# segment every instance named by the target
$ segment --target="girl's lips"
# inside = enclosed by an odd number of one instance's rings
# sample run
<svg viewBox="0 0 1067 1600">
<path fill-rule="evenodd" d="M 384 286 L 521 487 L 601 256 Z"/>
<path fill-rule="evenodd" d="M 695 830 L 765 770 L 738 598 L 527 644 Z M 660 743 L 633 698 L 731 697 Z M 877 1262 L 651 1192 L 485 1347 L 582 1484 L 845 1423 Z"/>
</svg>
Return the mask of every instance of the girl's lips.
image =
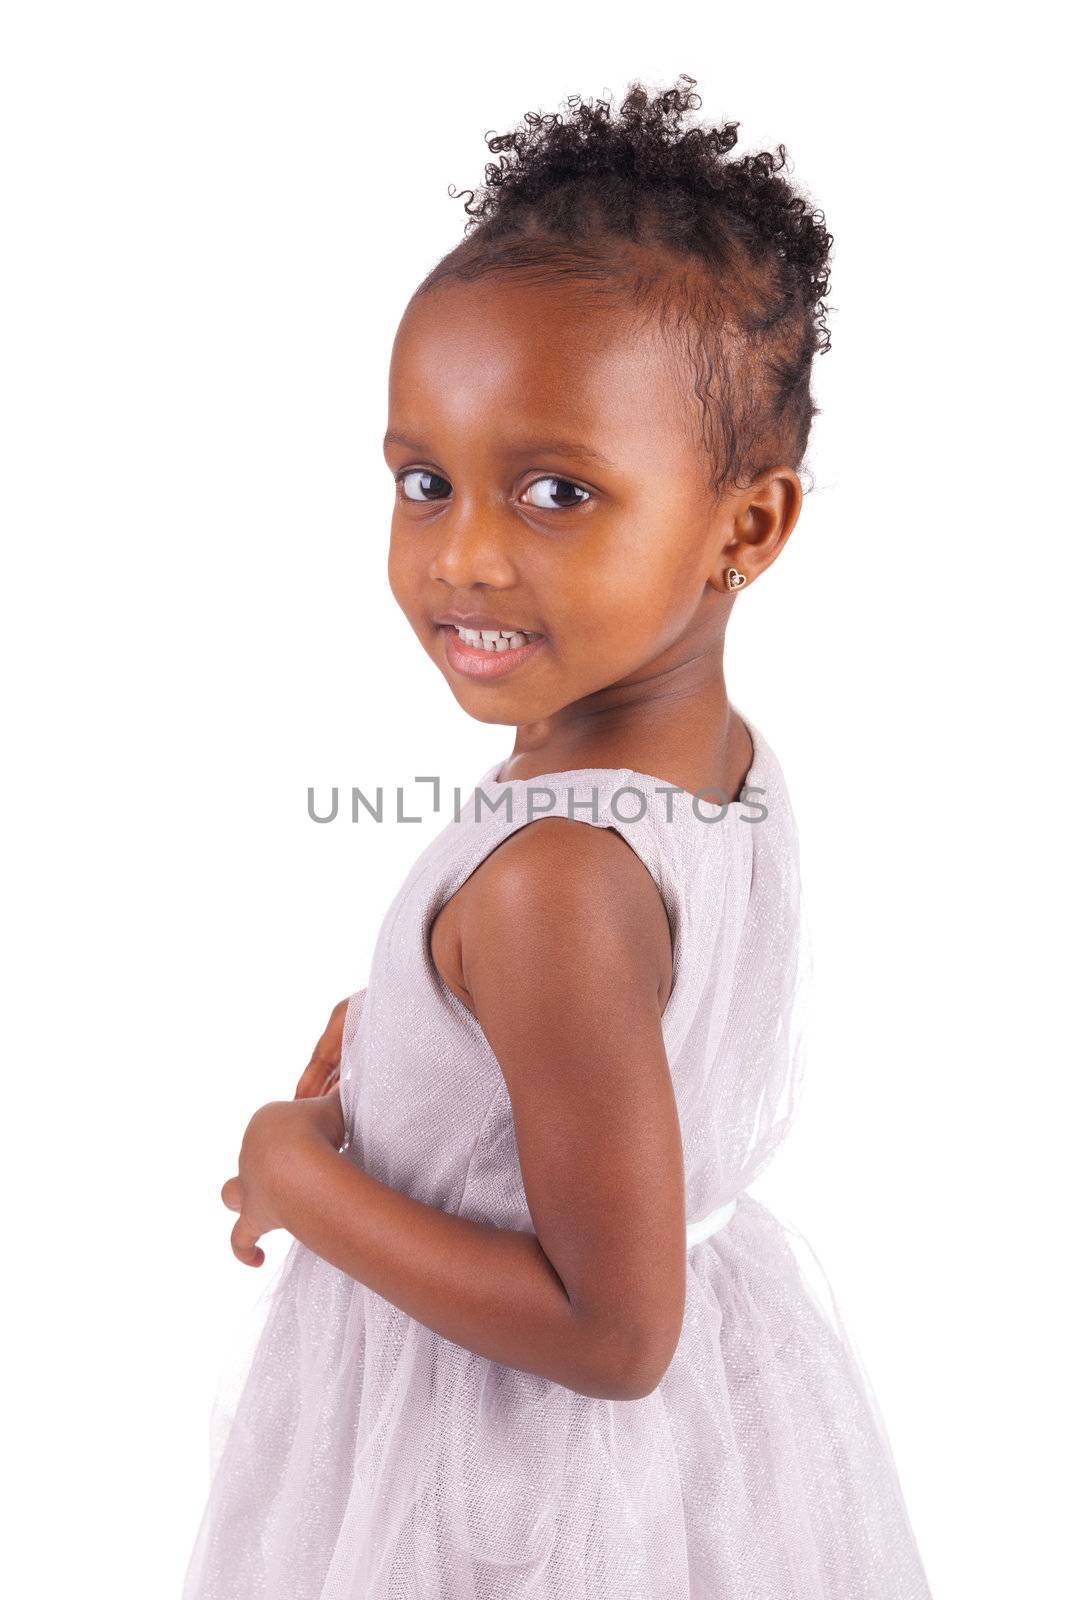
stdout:
<svg viewBox="0 0 1067 1600">
<path fill-rule="evenodd" d="M 448 661 L 454 670 L 470 678 L 479 679 L 499 678 L 514 671 L 531 657 L 545 641 L 543 635 L 518 648 L 501 651 L 487 651 L 464 643 L 453 624 L 441 624 L 438 629 L 445 634 L 445 650 Z"/>
</svg>

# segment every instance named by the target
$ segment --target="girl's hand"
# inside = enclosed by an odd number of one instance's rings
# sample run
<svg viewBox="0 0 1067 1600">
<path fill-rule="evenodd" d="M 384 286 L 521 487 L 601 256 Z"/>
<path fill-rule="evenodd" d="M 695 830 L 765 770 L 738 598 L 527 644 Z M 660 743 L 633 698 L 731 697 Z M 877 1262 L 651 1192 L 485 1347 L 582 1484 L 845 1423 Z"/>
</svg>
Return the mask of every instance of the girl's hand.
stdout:
<svg viewBox="0 0 1067 1600">
<path fill-rule="evenodd" d="M 231 1247 L 239 1260 L 251 1266 L 262 1266 L 266 1256 L 256 1241 L 265 1233 L 284 1226 L 281 1215 L 285 1176 L 310 1141 L 324 1141 L 337 1150 L 343 1144 L 346 1131 L 339 1093 L 335 1092 L 302 1100 L 270 1102 L 259 1109 L 248 1123 L 242 1143 L 236 1176 L 229 1178 L 220 1191 L 224 1205 L 240 1214 L 231 1233 Z"/>
<path fill-rule="evenodd" d="M 299 1080 L 294 1098 L 299 1099 L 319 1096 L 328 1092 L 333 1092 L 339 1083 L 339 1074 L 345 1018 L 348 1004 L 347 998 L 338 1003 L 333 1009 L 325 1030 L 313 1050 L 310 1059 Z"/>
</svg>

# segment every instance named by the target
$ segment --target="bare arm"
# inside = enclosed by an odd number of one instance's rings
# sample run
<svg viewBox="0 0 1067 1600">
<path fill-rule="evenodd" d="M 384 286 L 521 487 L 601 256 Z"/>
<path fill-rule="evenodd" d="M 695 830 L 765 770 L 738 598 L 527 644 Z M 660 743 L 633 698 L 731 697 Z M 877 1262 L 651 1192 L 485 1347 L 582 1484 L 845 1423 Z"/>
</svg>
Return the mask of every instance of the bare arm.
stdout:
<svg viewBox="0 0 1067 1600">
<path fill-rule="evenodd" d="M 670 971 L 670 940 L 662 900 L 642 863 L 618 834 L 550 817 L 517 831 L 486 859 L 456 897 L 462 982 L 502 1070 L 512 1107 L 521 1167 L 535 1234 L 493 1227 L 442 1212 L 376 1182 L 323 1142 L 310 1144 L 279 1178 L 282 1224 L 309 1248 L 445 1337 L 491 1359 L 550 1378 L 579 1392 L 610 1398 L 638 1398 L 655 1388 L 672 1356 L 680 1332 L 685 1286 L 684 1205 L 680 1133 L 660 1022 Z"/>
</svg>

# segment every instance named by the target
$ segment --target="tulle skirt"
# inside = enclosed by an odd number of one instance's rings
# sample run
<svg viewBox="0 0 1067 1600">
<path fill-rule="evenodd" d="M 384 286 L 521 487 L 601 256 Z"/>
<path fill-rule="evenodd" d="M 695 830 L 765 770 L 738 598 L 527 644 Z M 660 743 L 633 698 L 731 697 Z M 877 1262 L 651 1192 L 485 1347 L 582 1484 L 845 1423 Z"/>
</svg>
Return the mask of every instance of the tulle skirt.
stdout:
<svg viewBox="0 0 1067 1600">
<path fill-rule="evenodd" d="M 261 1326 L 233 1394 L 221 1389 L 213 1419 L 210 1491 L 184 1585 L 183 1600 L 687 1600 L 930 1600 L 877 1403 L 832 1305 L 819 1296 L 786 1227 L 747 1193 L 727 1227 L 690 1249 L 684 1326 L 672 1364 L 655 1392 L 634 1402 L 594 1398 L 466 1352 L 294 1242 L 262 1300 Z"/>
</svg>

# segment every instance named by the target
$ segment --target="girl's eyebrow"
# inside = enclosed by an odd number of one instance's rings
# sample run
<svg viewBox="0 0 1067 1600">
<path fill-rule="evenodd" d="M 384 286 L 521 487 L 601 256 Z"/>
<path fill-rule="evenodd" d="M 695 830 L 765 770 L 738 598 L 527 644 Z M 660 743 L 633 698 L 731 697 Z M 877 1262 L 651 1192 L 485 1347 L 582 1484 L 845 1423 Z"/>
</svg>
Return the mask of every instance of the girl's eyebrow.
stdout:
<svg viewBox="0 0 1067 1600">
<path fill-rule="evenodd" d="M 535 456 L 539 454 L 554 454 L 589 460 L 613 470 L 615 464 L 602 454 L 590 447 L 566 440 L 541 440 L 517 443 L 507 447 L 504 453 L 510 456 Z M 423 443 L 391 429 L 384 435 L 383 446 L 392 444 L 418 451 L 425 449 Z"/>
<path fill-rule="evenodd" d="M 585 459 L 613 469 L 615 465 L 608 458 L 591 447 L 565 440 L 539 440 L 518 444 L 512 447 L 509 453 L 517 455 L 557 454 Z"/>
</svg>

